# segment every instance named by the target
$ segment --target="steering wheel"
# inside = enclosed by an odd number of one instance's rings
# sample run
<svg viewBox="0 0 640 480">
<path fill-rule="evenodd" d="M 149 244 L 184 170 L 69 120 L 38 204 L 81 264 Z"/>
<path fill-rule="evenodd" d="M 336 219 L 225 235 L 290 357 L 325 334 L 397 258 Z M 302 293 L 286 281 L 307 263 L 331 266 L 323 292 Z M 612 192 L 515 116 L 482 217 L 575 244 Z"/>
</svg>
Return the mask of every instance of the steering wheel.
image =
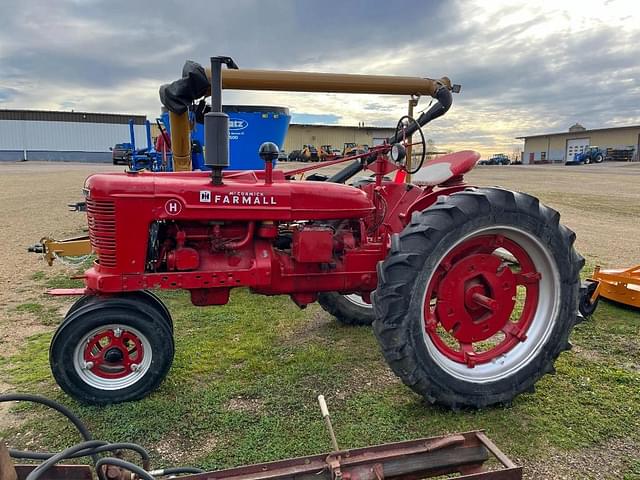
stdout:
<svg viewBox="0 0 640 480">
<path fill-rule="evenodd" d="M 410 171 L 406 167 L 406 163 L 400 168 L 409 174 L 412 175 L 418 172 L 422 167 L 426 158 L 426 141 L 421 127 L 415 119 L 407 115 L 402 116 L 397 123 L 395 134 L 395 138 L 402 138 L 401 142 L 405 148 L 411 142 L 411 138 L 407 139 L 406 131 L 412 123 L 416 126 L 421 139 L 419 143 L 422 145 L 422 154 L 418 166 Z"/>
</svg>

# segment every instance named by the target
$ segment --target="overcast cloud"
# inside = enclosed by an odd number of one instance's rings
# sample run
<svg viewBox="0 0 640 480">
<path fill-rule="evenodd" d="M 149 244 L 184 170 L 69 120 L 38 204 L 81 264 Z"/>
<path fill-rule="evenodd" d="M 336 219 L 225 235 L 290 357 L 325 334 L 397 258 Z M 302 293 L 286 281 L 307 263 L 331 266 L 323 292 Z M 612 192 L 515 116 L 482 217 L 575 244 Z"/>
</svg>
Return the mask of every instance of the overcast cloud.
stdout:
<svg viewBox="0 0 640 480">
<path fill-rule="evenodd" d="M 640 124 L 640 7 L 636 1 L 578 2 L 546 1 L 483 2 L 479 1 L 449 2 L 417 0 L 238 0 L 144 1 L 118 0 L 14 1 L 0 0 L 0 108 L 38 109 L 143 113 L 153 118 L 159 111 L 158 86 L 177 78 L 186 58 L 205 63 L 210 55 L 231 55 L 241 67 L 355 73 L 373 73 L 438 77 L 446 75 L 464 87 L 449 114 L 430 125 L 427 135 L 440 146 L 450 148 L 474 148 L 486 153 L 512 150 L 520 145 L 515 136 L 564 130 L 577 121 L 590 128 Z M 289 106 L 297 119 L 352 124 L 392 125 L 406 111 L 406 97 L 246 92 L 226 92 L 225 103 L 269 104 Z M 419 109 L 428 107 L 428 99 L 421 100 Z"/>
</svg>

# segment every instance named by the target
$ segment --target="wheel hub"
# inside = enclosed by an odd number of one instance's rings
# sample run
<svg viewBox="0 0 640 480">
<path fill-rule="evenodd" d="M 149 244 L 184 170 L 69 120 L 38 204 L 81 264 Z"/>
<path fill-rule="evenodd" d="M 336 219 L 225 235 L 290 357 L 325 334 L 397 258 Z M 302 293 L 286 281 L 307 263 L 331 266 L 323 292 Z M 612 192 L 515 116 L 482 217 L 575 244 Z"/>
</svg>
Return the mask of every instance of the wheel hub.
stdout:
<svg viewBox="0 0 640 480">
<path fill-rule="evenodd" d="M 124 378 L 136 372 L 135 367 L 143 361 L 144 355 L 144 349 L 140 339 L 136 334 L 120 327 L 104 329 L 96 333 L 87 341 L 83 356 L 89 371 L 98 377 L 112 380 Z"/>
<path fill-rule="evenodd" d="M 120 349 L 116 348 L 110 348 L 104 355 L 104 359 L 106 362 L 113 363 L 120 362 L 123 360 L 124 356 L 123 352 Z"/>
<path fill-rule="evenodd" d="M 516 347 L 527 339 L 528 331 L 535 315 L 539 297 L 541 274 L 524 248 L 514 241 L 499 233 L 472 237 L 459 244 L 443 257 L 425 293 L 424 320 L 426 333 L 430 342 L 445 359 L 471 368 L 492 362 L 499 362 Z M 506 251 L 511 257 L 504 257 L 504 252 L 496 253 L 500 249 Z"/>
<path fill-rule="evenodd" d="M 442 326 L 460 342 L 471 343 L 486 340 L 501 330 L 509 320 L 515 304 L 516 289 L 517 285 L 515 276 L 511 270 L 505 266 L 501 258 L 490 254 L 475 254 L 464 258 L 453 265 L 443 278 L 437 290 L 437 303 L 436 310 Z"/>
</svg>

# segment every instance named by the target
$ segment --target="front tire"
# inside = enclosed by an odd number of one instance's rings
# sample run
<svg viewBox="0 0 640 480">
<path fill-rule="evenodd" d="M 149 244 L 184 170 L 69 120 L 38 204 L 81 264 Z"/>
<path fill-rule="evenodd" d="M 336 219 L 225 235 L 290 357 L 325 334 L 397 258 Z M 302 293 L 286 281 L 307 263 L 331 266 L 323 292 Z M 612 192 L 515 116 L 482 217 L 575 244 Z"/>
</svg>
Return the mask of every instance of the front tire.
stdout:
<svg viewBox="0 0 640 480">
<path fill-rule="evenodd" d="M 374 330 L 387 361 L 395 373 L 409 386 L 428 401 L 452 408 L 470 407 L 481 408 L 495 404 L 508 404 L 520 393 L 532 390 L 537 380 L 554 369 L 553 364 L 561 352 L 570 348 L 568 338 L 576 318 L 580 271 L 585 261 L 573 249 L 575 234 L 559 223 L 559 214 L 528 195 L 497 189 L 470 189 L 444 198 L 425 211 L 414 213 L 410 223 L 401 234 L 393 237 L 389 256 L 378 267 L 378 287 L 373 297 L 376 316 Z M 503 260 L 504 249 L 517 259 L 516 267 Z"/>
<path fill-rule="evenodd" d="M 114 296 L 104 297 L 97 295 L 86 295 L 81 297 L 73 303 L 67 312 L 65 317 L 65 321 L 71 318 L 72 314 L 85 306 L 100 302 L 108 299 L 113 306 L 116 302 L 139 309 L 144 313 L 156 316 L 164 321 L 172 333 L 174 331 L 173 322 L 170 312 L 157 295 L 148 290 L 138 290 L 140 291 L 126 292 Z"/>
<path fill-rule="evenodd" d="M 341 323 L 346 325 L 369 326 L 375 319 L 375 315 L 372 305 L 365 302 L 360 295 L 356 294 L 346 295 L 342 295 L 336 292 L 319 293 L 318 301 L 323 309 L 335 317 Z"/>
<path fill-rule="evenodd" d="M 171 330 L 164 319 L 116 300 L 112 303 L 108 299 L 83 305 L 65 319 L 53 337 L 49 354 L 51 370 L 59 386 L 68 394 L 83 403 L 101 405 L 140 399 L 156 389 L 169 371 L 174 356 L 174 344 Z"/>
</svg>

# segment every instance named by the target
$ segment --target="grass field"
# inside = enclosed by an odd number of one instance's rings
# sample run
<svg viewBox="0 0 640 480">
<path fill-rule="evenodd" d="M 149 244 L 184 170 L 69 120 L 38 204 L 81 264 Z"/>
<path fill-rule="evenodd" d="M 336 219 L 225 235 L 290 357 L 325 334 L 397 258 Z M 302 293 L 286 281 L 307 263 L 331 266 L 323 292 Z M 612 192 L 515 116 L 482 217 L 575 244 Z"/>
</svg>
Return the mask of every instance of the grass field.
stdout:
<svg viewBox="0 0 640 480">
<path fill-rule="evenodd" d="M 556 374 L 539 382 L 535 393 L 522 395 L 509 407 L 473 411 L 453 412 L 426 404 L 401 383 L 386 366 L 369 328 L 343 327 L 316 305 L 300 311 L 287 297 L 256 297 L 243 290 L 234 291 L 228 306 L 197 309 L 189 304 L 188 296 L 180 292 L 160 293 L 173 315 L 176 338 L 176 357 L 170 374 L 158 391 L 141 401 L 100 408 L 81 406 L 61 392 L 52 380 L 48 365 L 48 347 L 52 332 L 70 301 L 42 295 L 47 288 L 75 285 L 68 277 L 69 270 L 59 265 L 52 268 L 18 250 L 46 233 L 75 234 L 83 219 L 63 211 L 64 203 L 74 201 L 88 166 L 47 165 L 40 171 L 19 171 L 16 166 L 0 166 L 0 200 L 20 213 L 8 220 L 13 230 L 0 232 L 2 275 L 0 333 L 0 390 L 39 393 L 63 402 L 79 413 L 96 437 L 112 441 L 135 441 L 151 449 L 155 465 L 193 464 L 210 469 L 327 451 L 331 448 L 314 398 L 322 392 L 328 399 L 340 445 L 351 447 L 481 428 L 515 461 L 524 465 L 526 478 L 640 478 L 640 313 L 602 302 L 593 319 L 577 326 L 571 338 L 575 349 L 560 356 Z M 559 210 L 567 224 L 578 232 L 578 246 L 589 263 L 630 264 L 637 252 L 640 167 L 606 167 L 599 171 L 556 167 L 522 168 L 515 167 L 479 168 L 471 177 L 473 182 L 530 191 Z M 38 407 L 18 405 L 0 410 L 0 434 L 11 446 L 55 450 L 78 440 L 64 420 Z M 618 187 L 597 193 L 594 186 L 608 182 Z M 33 196 L 23 187 L 33 184 L 44 193 Z M 587 200 L 595 206 L 584 209 Z"/>
</svg>

